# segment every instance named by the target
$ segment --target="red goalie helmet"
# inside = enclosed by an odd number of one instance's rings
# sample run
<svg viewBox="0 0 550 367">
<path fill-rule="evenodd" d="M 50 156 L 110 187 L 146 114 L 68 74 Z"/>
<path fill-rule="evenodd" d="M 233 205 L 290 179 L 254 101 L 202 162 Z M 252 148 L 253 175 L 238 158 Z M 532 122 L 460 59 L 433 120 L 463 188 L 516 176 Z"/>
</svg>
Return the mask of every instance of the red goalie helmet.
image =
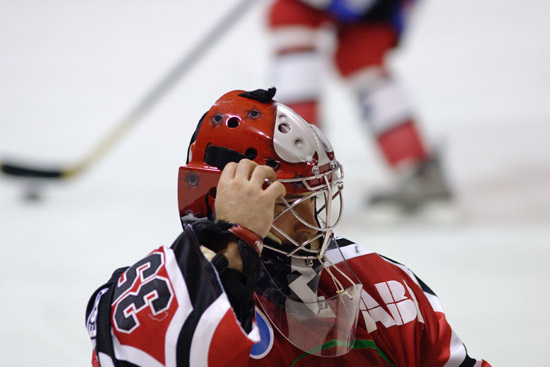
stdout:
<svg viewBox="0 0 550 367">
<path fill-rule="evenodd" d="M 247 158 L 261 165 L 272 166 L 277 178 L 286 188 L 286 197 L 280 199 L 286 208 L 275 215 L 270 232 L 273 236 L 264 240 L 259 277 L 255 292 L 258 302 L 273 325 L 295 346 L 311 354 L 334 356 L 346 353 L 353 347 L 362 287 L 345 261 L 333 238 L 333 229 L 338 222 L 342 212 L 343 171 L 328 140 L 318 128 L 308 123 L 286 105 L 274 101 L 275 88 L 250 92 L 238 90 L 223 95 L 201 119 L 190 143 L 187 164 L 179 169 L 178 196 L 180 216 L 184 222 L 187 216 L 207 217 L 215 221 L 214 204 L 219 177 L 226 164 Z M 313 229 L 311 238 L 296 240 L 276 225 L 284 213 L 291 213 L 304 225 Z M 315 202 L 315 224 L 300 217 L 302 211 L 293 209 L 306 200 Z M 329 287 L 318 295 L 316 287 L 327 278 Z M 301 284 L 303 279 L 309 286 L 297 288 L 290 284 L 295 281 Z M 319 346 L 333 343 L 337 339 L 338 344 L 325 350 Z M 277 242 L 272 237 L 282 240 Z"/>
<path fill-rule="evenodd" d="M 261 165 L 271 166 L 277 174 L 277 180 L 285 185 L 287 196 L 297 194 L 327 192 L 324 208 L 332 201 L 333 195 L 337 195 L 341 198 L 340 191 L 343 179 L 342 169 L 335 157 L 330 143 L 319 129 L 308 123 L 287 106 L 273 100 L 275 88 L 267 90 L 258 90 L 250 92 L 239 90 L 229 92 L 219 98 L 206 114 L 201 119 L 190 143 L 187 164 L 179 169 L 178 196 L 180 218 L 192 213 L 196 217 L 215 218 L 214 208 L 215 190 L 221 172 L 227 163 L 247 158 Z M 324 233 L 335 224 L 333 219 L 314 228 Z M 288 210 L 292 211 L 292 205 L 288 204 Z"/>
</svg>

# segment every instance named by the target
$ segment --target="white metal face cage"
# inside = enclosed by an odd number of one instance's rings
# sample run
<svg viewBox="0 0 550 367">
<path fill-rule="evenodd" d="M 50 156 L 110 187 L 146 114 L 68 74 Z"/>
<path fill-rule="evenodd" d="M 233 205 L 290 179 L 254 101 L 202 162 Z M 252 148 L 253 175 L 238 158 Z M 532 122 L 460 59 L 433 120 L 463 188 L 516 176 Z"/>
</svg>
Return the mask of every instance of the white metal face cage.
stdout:
<svg viewBox="0 0 550 367">
<path fill-rule="evenodd" d="M 295 293 L 299 299 L 290 298 L 283 292 L 279 291 L 280 298 L 285 300 L 284 304 L 275 304 L 268 299 L 264 299 L 261 292 L 257 296 L 260 303 L 275 327 L 292 343 L 299 348 L 309 353 L 327 356 L 338 356 L 346 353 L 352 348 L 357 320 L 362 286 L 351 271 L 342 256 L 342 261 L 336 264 L 325 254 L 334 236 L 333 230 L 340 221 L 343 210 L 343 184 L 344 174 L 342 165 L 335 159 L 331 144 L 322 132 L 316 127 L 308 123 L 287 106 L 277 103 L 277 111 L 273 143 L 275 151 L 280 158 L 289 163 L 304 164 L 311 168 L 311 173 L 305 177 L 282 178 L 277 180 L 285 185 L 293 184 L 301 188 L 297 197 L 280 199 L 286 208 L 275 215 L 272 226 L 272 232 L 276 232 L 284 241 L 283 245 L 264 243 L 264 247 L 291 258 L 291 263 L 301 263 L 305 265 L 306 272 L 310 277 L 312 271 L 316 272 L 315 277 L 320 278 L 322 272 L 328 275 L 334 285 L 335 293 L 327 297 L 318 295 L 316 289 L 311 289 L 310 294 Z M 309 239 L 296 239 L 275 224 L 278 219 L 289 212 L 302 224 L 314 233 Z M 302 217 L 299 205 L 315 199 L 314 214 L 315 223 Z M 341 346 L 322 353 L 315 348 L 328 341 L 327 337 L 336 339 L 342 342 Z M 318 338 L 300 331 L 310 330 L 311 326 L 319 328 Z M 313 270 L 314 260 L 318 260 L 323 266 L 319 269 Z M 287 320 L 294 320 L 297 325 L 290 325 Z M 335 330 L 341 331 L 338 335 L 332 335 Z M 275 281 L 271 289 L 277 289 Z"/>
<path fill-rule="evenodd" d="M 299 243 L 281 229 L 274 224 L 271 226 L 274 230 L 295 246 L 291 251 L 287 251 L 281 248 L 265 244 L 264 246 L 269 248 L 284 255 L 302 259 L 322 259 L 333 236 L 333 230 L 340 221 L 343 210 L 343 194 L 342 196 L 344 174 L 342 165 L 338 165 L 328 172 L 309 177 L 278 180 L 282 183 L 299 183 L 310 191 L 305 195 L 290 203 L 286 198 L 281 199 L 286 208 L 275 216 L 274 222 L 286 213 L 290 212 L 304 225 L 318 232 L 315 236 Z M 299 215 L 294 209 L 296 207 L 302 203 L 313 198 L 315 199 L 315 217 L 318 223 L 314 224 L 310 223 Z M 323 180 L 325 184 L 319 184 L 315 186 L 310 186 L 309 181 L 318 180 Z M 319 247 L 313 249 L 309 245 L 318 241 L 322 242 Z M 333 211 L 333 201 L 338 199 L 337 206 Z"/>
<path fill-rule="evenodd" d="M 334 228 L 339 222 L 343 209 L 343 198 L 342 194 L 344 173 L 342 165 L 334 159 L 333 148 L 323 132 L 313 125 L 309 123 L 287 106 L 280 103 L 276 103 L 277 110 L 273 141 L 275 151 L 280 158 L 289 163 L 309 163 L 316 162 L 309 177 L 299 177 L 277 180 L 284 184 L 292 183 L 302 186 L 307 190 L 307 194 L 290 203 L 285 198 L 281 199 L 287 208 L 274 217 L 274 221 L 289 211 L 304 225 L 319 233 L 315 236 L 303 242 L 299 243 L 275 225 L 271 225 L 274 230 L 296 247 L 289 252 L 273 246 L 265 245 L 274 251 L 298 258 L 305 259 L 321 259 L 326 251 L 332 237 Z M 294 209 L 303 202 L 315 198 L 316 205 L 315 210 L 316 225 L 308 222 L 297 213 Z M 338 199 L 337 212 L 333 214 L 333 203 L 334 199 Z M 311 244 L 319 242 L 322 244 L 316 248 L 312 248 Z M 321 167 L 329 166 L 329 170 L 321 173 Z"/>
</svg>

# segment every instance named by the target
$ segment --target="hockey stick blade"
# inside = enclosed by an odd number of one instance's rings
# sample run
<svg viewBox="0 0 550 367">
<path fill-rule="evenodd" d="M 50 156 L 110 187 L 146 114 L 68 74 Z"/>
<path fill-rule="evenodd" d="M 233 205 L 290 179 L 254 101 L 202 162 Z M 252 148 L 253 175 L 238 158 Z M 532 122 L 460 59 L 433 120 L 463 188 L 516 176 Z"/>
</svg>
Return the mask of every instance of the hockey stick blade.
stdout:
<svg viewBox="0 0 550 367">
<path fill-rule="evenodd" d="M 19 177 L 31 178 L 50 179 L 58 179 L 67 176 L 67 172 L 61 169 L 55 169 L 51 168 L 49 169 L 32 167 L 24 165 L 17 164 L 12 162 L 4 162 L 0 164 L 0 168 L 1 172 L 7 175 Z"/>
</svg>

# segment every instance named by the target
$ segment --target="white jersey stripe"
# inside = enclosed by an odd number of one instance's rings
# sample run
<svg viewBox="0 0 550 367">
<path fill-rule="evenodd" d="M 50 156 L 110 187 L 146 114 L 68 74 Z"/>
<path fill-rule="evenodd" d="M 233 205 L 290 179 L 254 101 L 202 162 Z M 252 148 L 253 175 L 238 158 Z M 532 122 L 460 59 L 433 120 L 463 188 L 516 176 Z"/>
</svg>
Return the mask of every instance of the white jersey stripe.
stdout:
<svg viewBox="0 0 550 367">
<path fill-rule="evenodd" d="M 101 367 L 114 367 L 114 364 L 112 360 L 109 355 L 105 354 L 106 353 L 99 352 L 97 356 L 99 363 Z"/>
<path fill-rule="evenodd" d="M 374 253 L 374 252 L 364 247 L 360 246 L 356 244 L 352 244 L 342 247 L 328 250 L 326 253 L 327 258 L 334 264 L 341 262 L 343 260 L 340 254 L 340 250 L 346 260 L 349 260 L 358 257 Z"/>
<path fill-rule="evenodd" d="M 178 308 L 174 314 L 166 333 L 165 340 L 165 355 L 166 367 L 177 367 L 177 343 L 179 334 L 188 316 L 192 312 L 193 308 L 186 284 L 178 265 L 175 255 L 172 249 L 164 247 L 166 261 L 165 267 L 171 281 L 174 292 L 178 303 Z"/>
<path fill-rule="evenodd" d="M 431 294 L 424 292 L 426 296 L 426 297 L 430 303 L 430 304 L 435 312 L 444 312 L 440 301 L 438 297 L 432 294 Z"/>
<path fill-rule="evenodd" d="M 189 360 L 190 366 L 204 367 L 208 367 L 208 356 L 213 335 L 219 324 L 228 311 L 233 312 L 226 294 L 224 293 L 203 312 L 199 321 L 198 322 L 192 339 Z"/>
<path fill-rule="evenodd" d="M 450 345 L 450 356 L 447 362 L 443 367 L 459 367 L 464 361 L 467 355 L 466 350 L 462 342 L 458 336 L 453 329 L 452 333 Z"/>
<path fill-rule="evenodd" d="M 224 293 L 209 306 L 203 313 L 195 329 L 192 340 L 189 360 L 190 366 L 197 367 L 208 367 L 208 354 L 214 333 L 222 319 L 224 318 L 227 312 L 233 312 L 229 301 L 226 294 Z M 254 342 L 260 341 L 260 336 L 257 324 L 254 321 L 251 332 L 247 335 L 242 328 L 241 330 L 248 339 Z"/>
</svg>

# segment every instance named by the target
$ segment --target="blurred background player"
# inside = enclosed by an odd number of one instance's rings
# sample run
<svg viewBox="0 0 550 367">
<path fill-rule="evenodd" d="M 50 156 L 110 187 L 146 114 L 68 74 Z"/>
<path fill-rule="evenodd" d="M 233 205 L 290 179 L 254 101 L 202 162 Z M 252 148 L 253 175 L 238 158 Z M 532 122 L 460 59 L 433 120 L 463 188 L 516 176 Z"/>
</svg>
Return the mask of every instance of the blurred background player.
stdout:
<svg viewBox="0 0 550 367">
<path fill-rule="evenodd" d="M 327 29 L 333 31 L 336 41 L 334 56 L 334 65 L 353 90 L 358 100 L 363 118 L 374 136 L 378 147 L 395 176 L 395 181 L 391 188 L 370 193 L 368 203 L 371 207 L 390 206 L 408 214 L 417 213 L 431 202 L 451 203 L 452 193 L 444 174 L 438 154 L 429 149 L 420 133 L 407 97 L 398 83 L 393 79 L 385 65 L 384 59 L 387 53 L 398 46 L 414 0 L 275 0 L 267 13 L 274 46 L 273 77 L 279 92 L 279 100 L 292 108 L 309 122 L 321 127 L 319 109 L 326 54 L 322 35 Z"/>
</svg>

